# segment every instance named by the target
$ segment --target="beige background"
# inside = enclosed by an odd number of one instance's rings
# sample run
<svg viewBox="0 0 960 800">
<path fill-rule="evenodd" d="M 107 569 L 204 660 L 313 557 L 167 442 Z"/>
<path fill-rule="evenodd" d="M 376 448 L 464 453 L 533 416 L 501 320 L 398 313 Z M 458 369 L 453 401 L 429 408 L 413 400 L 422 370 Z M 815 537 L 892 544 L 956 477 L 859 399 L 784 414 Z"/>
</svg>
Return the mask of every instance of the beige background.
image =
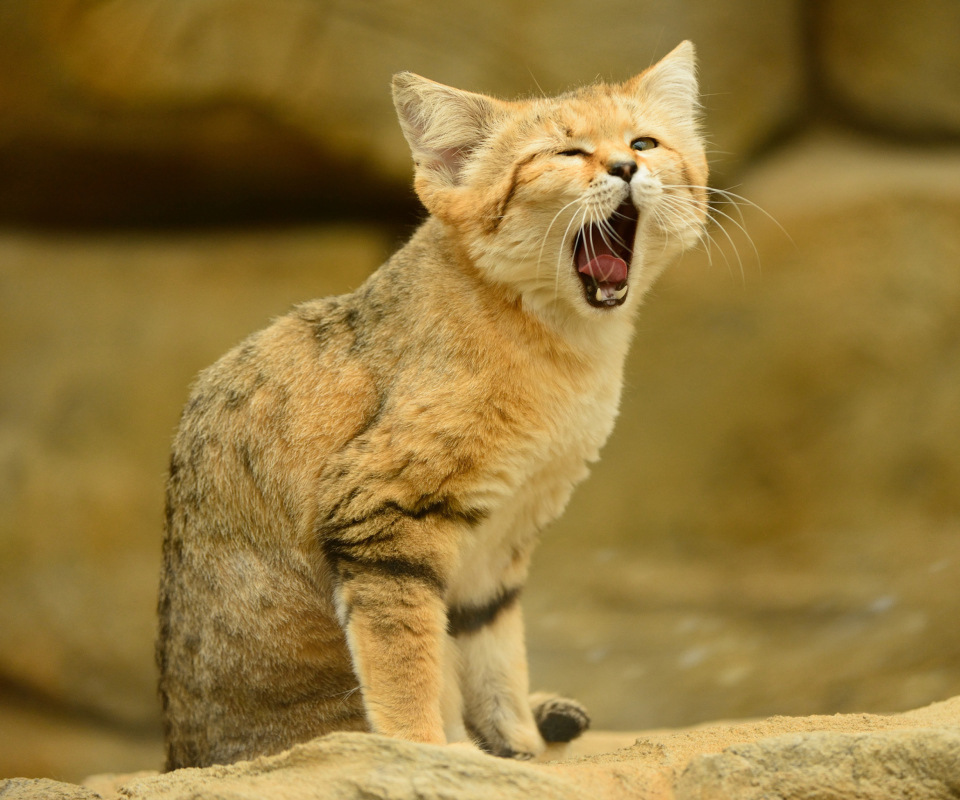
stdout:
<svg viewBox="0 0 960 800">
<path fill-rule="evenodd" d="M 409 231 L 420 213 L 409 191 L 410 163 L 389 103 L 389 75 L 406 68 L 464 88 L 508 96 L 630 76 L 688 37 L 698 44 L 714 179 L 766 210 L 717 205 L 710 243 L 670 271 L 647 300 L 630 360 L 621 418 L 594 476 L 578 490 L 566 516 L 545 534 L 525 600 L 533 682 L 586 701 L 598 727 L 632 729 L 684 725 L 717 718 L 908 709 L 960 693 L 960 217 L 960 13 L 954 2 L 636 0 L 631 2 L 344 3 L 297 0 L 8 0 L 0 14 L 0 773 L 77 780 L 90 772 L 157 768 L 159 756 L 152 648 L 163 482 L 169 441 L 193 374 L 297 300 L 355 288 Z"/>
</svg>

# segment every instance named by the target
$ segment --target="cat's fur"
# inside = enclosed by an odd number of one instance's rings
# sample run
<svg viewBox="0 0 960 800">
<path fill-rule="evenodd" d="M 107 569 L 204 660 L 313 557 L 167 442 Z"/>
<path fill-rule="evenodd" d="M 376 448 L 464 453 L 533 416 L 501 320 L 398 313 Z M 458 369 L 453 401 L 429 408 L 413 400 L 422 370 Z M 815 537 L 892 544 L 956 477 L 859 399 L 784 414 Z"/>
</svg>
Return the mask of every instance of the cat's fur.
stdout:
<svg viewBox="0 0 960 800">
<path fill-rule="evenodd" d="M 506 102 L 455 90 L 403 72 L 394 79 L 394 100 L 416 163 L 416 191 L 432 215 L 403 247 L 354 294 L 304 303 L 228 353 L 197 379 L 174 442 L 169 475 L 158 650 L 168 769 L 230 762 L 279 750 L 330 731 L 369 730 L 418 742 L 476 741 L 496 754 L 525 758 L 542 752 L 545 739 L 568 740 L 587 724 L 577 704 L 551 697 L 530 698 L 519 596 L 537 535 L 562 509 L 614 427 L 633 316 L 646 289 L 671 259 L 699 238 L 705 216 L 706 160 L 695 118 L 697 101 L 693 47 L 685 42 L 653 68 L 621 85 L 596 84 L 556 98 Z M 581 280 L 576 265 L 580 229 L 634 207 L 639 213 L 625 297 L 622 286 Z M 630 145 L 642 136 L 660 144 L 640 153 Z"/>
</svg>

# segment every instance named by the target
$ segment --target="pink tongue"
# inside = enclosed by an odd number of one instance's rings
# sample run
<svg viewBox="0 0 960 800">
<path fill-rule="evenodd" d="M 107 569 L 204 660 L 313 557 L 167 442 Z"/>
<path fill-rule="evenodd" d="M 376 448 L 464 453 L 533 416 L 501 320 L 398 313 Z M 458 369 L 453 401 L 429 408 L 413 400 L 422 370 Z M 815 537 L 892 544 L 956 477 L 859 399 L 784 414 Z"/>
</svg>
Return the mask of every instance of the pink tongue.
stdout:
<svg viewBox="0 0 960 800">
<path fill-rule="evenodd" d="M 626 280 L 628 276 L 628 267 L 624 260 L 612 255 L 602 254 L 596 256 L 587 263 L 578 266 L 578 271 L 592 277 L 599 283 L 620 283 Z"/>
</svg>

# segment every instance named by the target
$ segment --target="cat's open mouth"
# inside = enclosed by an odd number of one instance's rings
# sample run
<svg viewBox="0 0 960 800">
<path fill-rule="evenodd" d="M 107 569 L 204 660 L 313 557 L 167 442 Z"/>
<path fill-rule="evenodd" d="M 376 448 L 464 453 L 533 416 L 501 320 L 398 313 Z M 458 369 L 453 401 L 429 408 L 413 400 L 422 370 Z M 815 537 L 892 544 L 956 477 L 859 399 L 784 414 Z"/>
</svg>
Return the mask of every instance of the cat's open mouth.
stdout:
<svg viewBox="0 0 960 800">
<path fill-rule="evenodd" d="M 608 308 L 622 305 L 628 293 L 627 281 L 638 220 L 638 211 L 628 199 L 619 206 L 609 219 L 588 225 L 581 229 L 574 240 L 574 264 L 584 287 L 586 302 L 597 308 Z"/>
</svg>

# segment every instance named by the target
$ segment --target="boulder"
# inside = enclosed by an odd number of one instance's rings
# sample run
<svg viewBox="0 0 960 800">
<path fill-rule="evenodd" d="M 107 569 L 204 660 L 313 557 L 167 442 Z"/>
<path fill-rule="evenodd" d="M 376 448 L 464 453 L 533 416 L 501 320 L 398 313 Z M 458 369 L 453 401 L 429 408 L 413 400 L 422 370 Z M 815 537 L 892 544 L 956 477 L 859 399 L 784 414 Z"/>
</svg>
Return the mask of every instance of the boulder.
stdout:
<svg viewBox="0 0 960 800">
<path fill-rule="evenodd" d="M 80 782 L 87 774 L 112 771 L 129 773 L 144 769 L 157 770 L 163 763 L 164 757 L 159 728 L 145 732 L 135 727 L 75 713 L 61 707 L 18 699 L 7 693 L 0 694 L 0 776 L 16 776 L 26 778 L 48 778 L 63 781 Z"/>
<path fill-rule="evenodd" d="M 684 725 L 707 719 L 909 708 L 960 692 L 960 599 L 952 587 L 960 584 L 960 160 L 960 152 L 886 146 L 825 132 L 797 141 L 750 172 L 737 192 L 765 209 L 786 232 L 754 208 L 742 209 L 757 253 L 738 229 L 738 209 L 719 205 L 708 253 L 691 254 L 662 277 L 643 308 L 628 363 L 620 419 L 591 478 L 577 490 L 565 515 L 544 534 L 525 596 L 532 672 L 540 686 L 583 700 L 601 727 Z M 738 247 L 743 269 L 727 238 Z"/>
<path fill-rule="evenodd" d="M 54 237 L 8 233 L 0 237 L 0 496 L 0 678 L 39 698 L 123 724 L 155 731 L 159 714 L 153 653 L 165 474 L 171 439 L 192 378 L 239 340 L 304 298 L 342 292 L 356 286 L 382 261 L 390 240 L 380 228 L 330 228 L 314 231 L 169 237 Z"/>
<path fill-rule="evenodd" d="M 118 0 L 109 3 L 8 1 L 0 15 L 0 96 L 5 102 L 0 122 L 0 161 L 6 177 L 0 196 L 0 216 L 80 221 L 207 221 L 226 218 L 302 218 L 321 213 L 411 213 L 409 187 L 413 167 L 390 100 L 390 77 L 405 69 L 462 88 L 505 96 L 560 92 L 600 77 L 617 81 L 634 75 L 688 37 L 698 46 L 710 139 L 718 151 L 717 172 L 729 174 L 799 111 L 801 82 L 801 38 L 795 2 L 770 0 L 760 12 L 750 0 L 645 0 L 607 4 L 601 13 L 587 0 L 534 4 L 505 0 L 446 3 L 436 0 L 379 5 L 321 4 L 307 0 Z"/>
<path fill-rule="evenodd" d="M 917 0 L 907 3 L 860 0 L 828 0 L 818 5 L 816 21 L 818 74 L 839 113 L 877 134 L 911 137 L 905 141 L 938 139 L 957 140 L 960 136 L 960 52 L 956 45 L 960 29 L 960 6 L 952 0 Z"/>
</svg>

